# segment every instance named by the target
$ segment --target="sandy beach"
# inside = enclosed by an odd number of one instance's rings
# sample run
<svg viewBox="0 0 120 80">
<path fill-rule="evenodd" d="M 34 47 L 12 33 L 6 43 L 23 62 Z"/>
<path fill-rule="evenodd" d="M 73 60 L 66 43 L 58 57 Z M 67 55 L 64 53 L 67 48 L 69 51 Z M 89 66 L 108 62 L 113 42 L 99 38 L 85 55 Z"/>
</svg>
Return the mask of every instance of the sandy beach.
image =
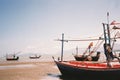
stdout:
<svg viewBox="0 0 120 80">
<path fill-rule="evenodd" d="M 20 62 L 14 61 L 16 62 L 12 62 L 0 63 L 0 80 L 41 80 L 43 77 L 48 75 L 51 74 L 59 73 L 58 69 L 56 68 L 58 67 L 56 67 L 54 62 Z"/>
</svg>

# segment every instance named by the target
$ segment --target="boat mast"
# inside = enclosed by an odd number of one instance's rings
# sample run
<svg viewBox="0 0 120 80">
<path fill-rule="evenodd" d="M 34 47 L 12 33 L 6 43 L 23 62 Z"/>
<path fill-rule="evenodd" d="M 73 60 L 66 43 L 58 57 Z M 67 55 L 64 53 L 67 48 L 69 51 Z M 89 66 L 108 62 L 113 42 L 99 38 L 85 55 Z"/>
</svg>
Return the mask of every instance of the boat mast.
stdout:
<svg viewBox="0 0 120 80">
<path fill-rule="evenodd" d="M 109 39 L 108 39 L 110 47 L 111 47 L 111 42 L 110 38 L 111 40 L 110 33 L 109 25 L 110 27 L 109 22 L 109 12 L 107 12 L 107 28 L 108 32 L 107 30 L 108 34 Z"/>
<path fill-rule="evenodd" d="M 107 49 L 106 48 L 108 44 L 111 48 L 110 42 L 110 38 L 109 34 L 110 36 L 109 31 L 109 30 L 108 26 L 109 28 L 108 24 L 103 23 L 104 36 L 105 41 L 104 46 L 104 51 L 107 58 L 108 59 Z"/>
<path fill-rule="evenodd" d="M 64 33 L 62 33 L 62 38 L 61 43 L 62 41 L 61 50 L 61 61 L 63 61 L 63 54 L 64 42 Z"/>
<path fill-rule="evenodd" d="M 109 23 L 105 24 L 107 23 L 103 23 L 104 37 L 105 41 L 104 46 L 104 52 L 107 59 L 106 58 L 107 62 L 108 67 L 112 66 L 110 65 L 110 61 L 113 57 L 111 45 L 111 40 L 110 35 L 109 22 L 109 13 L 107 13 L 107 22 Z M 108 51 L 108 48 L 111 49 L 111 52 Z"/>
<path fill-rule="evenodd" d="M 76 48 L 76 55 L 78 55 L 78 45 Z"/>
<path fill-rule="evenodd" d="M 63 61 L 63 57 L 64 49 L 63 51 L 64 46 L 64 42 L 68 42 L 68 40 L 64 40 L 64 33 L 62 33 L 62 39 L 58 39 L 57 41 L 61 41 L 61 61 Z"/>
</svg>

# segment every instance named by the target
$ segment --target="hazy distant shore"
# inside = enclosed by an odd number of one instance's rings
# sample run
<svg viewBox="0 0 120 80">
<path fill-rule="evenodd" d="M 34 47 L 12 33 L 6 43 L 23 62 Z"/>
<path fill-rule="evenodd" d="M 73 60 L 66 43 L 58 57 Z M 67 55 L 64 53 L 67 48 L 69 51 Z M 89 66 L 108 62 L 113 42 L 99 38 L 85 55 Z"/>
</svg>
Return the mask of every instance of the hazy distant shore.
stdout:
<svg viewBox="0 0 120 80">
<path fill-rule="evenodd" d="M 9 62 L 0 63 L 0 79 L 3 80 L 41 80 L 43 77 L 48 75 L 49 74 L 54 74 L 59 73 L 59 72 L 53 61 L 49 62 L 21 62 L 13 61 L 15 62 L 9 61 L 11 62 L 7 61 Z"/>
</svg>

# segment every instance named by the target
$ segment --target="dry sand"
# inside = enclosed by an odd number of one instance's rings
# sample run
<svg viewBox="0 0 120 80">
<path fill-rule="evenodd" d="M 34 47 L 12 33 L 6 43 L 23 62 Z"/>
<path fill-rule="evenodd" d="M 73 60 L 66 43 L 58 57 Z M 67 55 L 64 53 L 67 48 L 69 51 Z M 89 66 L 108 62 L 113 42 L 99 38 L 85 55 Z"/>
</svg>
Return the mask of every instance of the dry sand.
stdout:
<svg viewBox="0 0 120 80">
<path fill-rule="evenodd" d="M 54 62 L 8 62 L 6 63 L 0 63 L 0 67 L 2 66 L 4 68 L 0 68 L 0 76 L 0 80 L 41 80 L 43 77 L 49 75 L 47 74 L 52 74 L 59 73 L 59 69 L 58 71 L 57 67 L 55 68 L 56 65 L 55 64 Z M 7 69 L 6 67 L 7 65 Z"/>
</svg>

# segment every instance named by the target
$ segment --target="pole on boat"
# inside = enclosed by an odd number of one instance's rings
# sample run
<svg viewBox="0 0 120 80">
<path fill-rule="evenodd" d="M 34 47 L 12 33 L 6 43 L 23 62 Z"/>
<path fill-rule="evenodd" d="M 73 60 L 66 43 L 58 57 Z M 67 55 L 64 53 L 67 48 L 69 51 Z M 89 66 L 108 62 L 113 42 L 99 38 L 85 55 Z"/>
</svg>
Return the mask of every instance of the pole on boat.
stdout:
<svg viewBox="0 0 120 80">
<path fill-rule="evenodd" d="M 104 52 L 106 56 L 106 57 L 108 61 L 108 55 L 106 47 L 107 47 L 107 44 L 111 44 L 109 42 L 109 38 L 108 35 L 109 37 L 108 32 L 108 28 L 105 27 L 109 27 L 105 25 L 107 24 L 103 23 L 104 36 L 105 41 L 104 46 Z"/>
<path fill-rule="evenodd" d="M 107 23 L 103 23 L 104 37 L 105 41 L 104 46 L 104 52 L 106 56 L 107 60 L 106 58 L 107 62 L 107 66 L 110 67 L 111 67 L 110 62 L 111 59 L 113 59 L 113 55 L 111 45 L 111 40 L 110 35 L 109 22 L 109 13 L 107 13 L 107 22 L 109 23 L 105 24 Z"/>
<path fill-rule="evenodd" d="M 109 26 L 109 12 L 107 12 L 107 23 Z"/>
<path fill-rule="evenodd" d="M 110 37 L 109 32 L 108 28 L 109 30 L 108 26 L 109 28 L 108 24 L 103 23 L 104 36 L 105 41 L 104 46 L 104 51 L 106 58 L 108 68 L 109 67 L 111 67 L 110 60 L 111 59 L 110 52 L 108 52 L 108 47 L 111 48 L 110 43 Z"/>
<path fill-rule="evenodd" d="M 109 22 L 109 12 L 107 12 L 107 25 L 106 23 L 107 27 L 108 37 L 109 44 L 111 48 L 111 41 L 110 38 L 111 40 L 110 33 L 109 25 L 110 27 Z"/>
<path fill-rule="evenodd" d="M 61 41 L 61 61 L 63 61 L 63 55 L 64 51 L 63 50 L 64 46 L 64 42 L 68 42 L 68 40 L 64 40 L 64 33 L 62 33 L 62 39 L 58 39 L 57 41 Z"/>
<path fill-rule="evenodd" d="M 76 55 L 78 55 L 78 45 L 76 48 Z"/>
<path fill-rule="evenodd" d="M 63 54 L 64 42 L 64 33 L 62 33 L 62 38 L 61 43 L 62 41 L 61 50 L 61 61 L 63 61 Z"/>
</svg>

